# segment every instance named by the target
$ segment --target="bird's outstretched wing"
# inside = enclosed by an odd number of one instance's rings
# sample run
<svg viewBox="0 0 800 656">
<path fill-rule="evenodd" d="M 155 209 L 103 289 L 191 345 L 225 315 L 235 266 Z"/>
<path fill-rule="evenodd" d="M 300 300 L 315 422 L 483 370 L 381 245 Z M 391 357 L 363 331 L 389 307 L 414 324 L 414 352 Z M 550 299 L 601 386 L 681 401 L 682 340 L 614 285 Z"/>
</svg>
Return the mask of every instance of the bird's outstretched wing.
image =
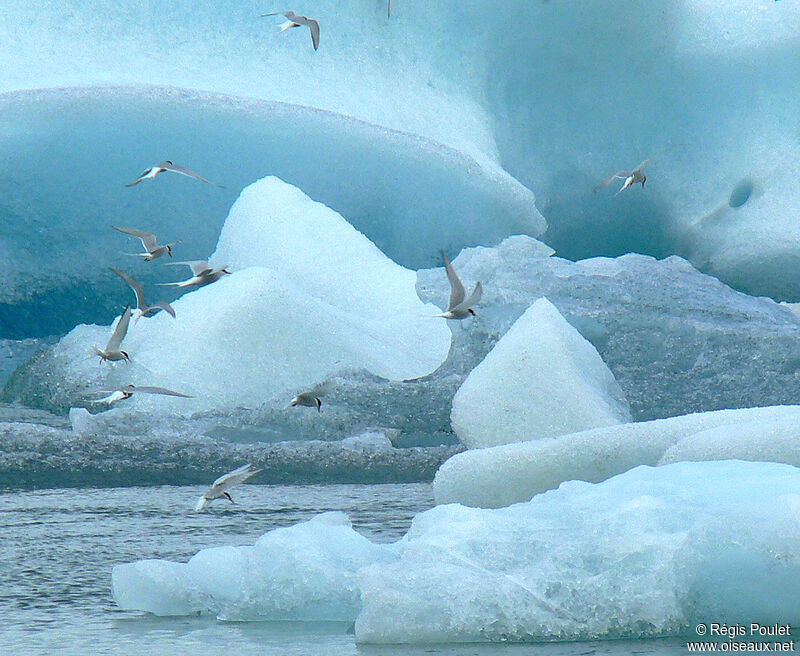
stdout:
<svg viewBox="0 0 800 656">
<path fill-rule="evenodd" d="M 243 482 L 254 475 L 263 470 L 259 469 L 253 469 L 251 463 L 248 464 L 224 475 L 214 481 L 212 488 L 216 491 L 223 491 L 228 489 Z"/>
<path fill-rule="evenodd" d="M 126 336 L 131 316 L 131 307 L 127 306 L 123 314 L 118 321 L 114 331 L 106 347 L 106 351 L 118 351 L 125 336 Z"/>
<path fill-rule="evenodd" d="M 460 303 L 454 308 L 451 309 L 454 311 L 465 311 L 475 306 L 479 302 L 482 295 L 482 283 L 479 281 L 475 286 L 471 295 Z"/>
<path fill-rule="evenodd" d="M 442 252 L 447 277 L 451 287 L 450 297 L 448 307 L 448 311 L 452 310 L 461 303 L 462 303 L 465 297 L 465 289 L 446 253 Z"/>
<path fill-rule="evenodd" d="M 617 179 L 624 179 L 630 176 L 632 173 L 625 171 L 619 171 L 606 179 L 594 187 L 593 191 L 596 192 L 608 185 Z"/>
<path fill-rule="evenodd" d="M 157 238 L 155 234 L 144 231 L 133 229 L 120 227 L 112 225 L 112 228 L 123 233 L 139 238 L 142 242 L 145 249 L 150 252 L 157 247 Z"/>
<path fill-rule="evenodd" d="M 174 318 L 176 318 L 176 314 L 174 309 L 168 302 L 164 301 L 160 301 L 154 304 L 149 308 L 159 308 L 165 311 L 169 314 Z"/>
<path fill-rule="evenodd" d="M 203 274 L 210 273 L 212 269 L 207 261 L 201 261 L 193 261 L 171 262 L 165 264 L 168 266 L 177 266 L 184 265 L 189 266 L 195 276 L 199 276 Z"/>
<path fill-rule="evenodd" d="M 312 19 L 307 19 L 307 25 L 310 29 L 313 47 L 315 51 L 318 49 L 320 40 L 320 29 L 319 24 L 316 20 Z"/>
<path fill-rule="evenodd" d="M 170 161 L 166 161 L 159 164 L 159 168 L 163 168 L 165 170 L 187 176 L 217 187 L 223 187 L 221 185 L 211 181 L 201 176 L 195 172 L 181 165 L 174 164 Z"/>
<path fill-rule="evenodd" d="M 170 390 L 165 388 L 153 386 L 135 386 L 135 392 L 142 393 L 164 395 L 185 398 L 193 398 L 192 396 Z"/>
<path fill-rule="evenodd" d="M 132 289 L 136 295 L 137 305 L 138 308 L 143 309 L 147 307 L 147 306 L 142 285 L 140 283 L 124 272 L 111 266 L 109 269 L 123 279 Z"/>
<path fill-rule="evenodd" d="M 150 167 L 144 171 L 132 182 L 125 185 L 126 187 L 130 187 L 134 186 L 138 184 L 152 171 L 153 167 Z"/>
</svg>

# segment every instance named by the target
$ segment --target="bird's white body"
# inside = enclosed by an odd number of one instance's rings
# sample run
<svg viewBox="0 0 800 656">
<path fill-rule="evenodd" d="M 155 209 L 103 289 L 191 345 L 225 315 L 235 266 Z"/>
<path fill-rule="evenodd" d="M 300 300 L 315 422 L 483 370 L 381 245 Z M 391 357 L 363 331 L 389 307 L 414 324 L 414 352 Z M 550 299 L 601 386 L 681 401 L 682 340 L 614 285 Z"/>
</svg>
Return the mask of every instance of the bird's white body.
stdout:
<svg viewBox="0 0 800 656">
<path fill-rule="evenodd" d="M 442 252 L 447 277 L 451 287 L 450 297 L 447 309 L 444 313 L 433 316 L 455 320 L 461 320 L 476 315 L 473 308 L 479 301 L 482 295 L 482 282 L 477 282 L 471 295 L 467 298 L 465 289 L 446 254 Z"/>
<path fill-rule="evenodd" d="M 107 350 L 94 347 L 94 353 L 101 358 L 101 362 L 105 361 L 114 362 L 122 361 L 129 362 L 129 358 L 126 352 L 118 350 Z"/>
<path fill-rule="evenodd" d="M 300 27 L 300 25 L 291 21 L 287 21 L 279 25 L 279 32 L 283 32 L 291 28 L 298 27 Z"/>
<path fill-rule="evenodd" d="M 116 402 L 130 397 L 126 393 L 120 390 L 118 390 L 107 396 L 96 401 L 98 403 L 105 403 L 110 405 Z"/>
<path fill-rule="evenodd" d="M 308 407 L 316 407 L 319 413 L 321 410 L 322 402 L 317 392 L 305 392 L 297 395 L 290 404 L 291 407 L 301 406 Z"/>
</svg>

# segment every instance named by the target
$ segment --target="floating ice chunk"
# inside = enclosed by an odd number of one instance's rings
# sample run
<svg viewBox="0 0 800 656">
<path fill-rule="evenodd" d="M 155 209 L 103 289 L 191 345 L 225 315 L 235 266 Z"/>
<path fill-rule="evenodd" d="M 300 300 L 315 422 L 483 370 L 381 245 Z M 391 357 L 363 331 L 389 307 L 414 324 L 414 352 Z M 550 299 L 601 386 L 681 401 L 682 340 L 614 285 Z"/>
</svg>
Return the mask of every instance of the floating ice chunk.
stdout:
<svg viewBox="0 0 800 656">
<path fill-rule="evenodd" d="M 187 571 L 186 565 L 163 560 L 149 559 L 129 564 L 115 566 L 112 570 L 112 591 L 115 601 L 120 608 L 130 610 L 145 610 L 159 616 L 176 615 L 185 615 L 207 610 L 206 599 L 194 585 Z"/>
<path fill-rule="evenodd" d="M 800 466 L 800 450 L 797 445 L 800 434 L 800 417 L 793 415 L 768 421 L 759 420 L 712 428 L 689 435 L 669 448 L 659 460 L 659 465 L 682 461 L 698 461 L 732 459 L 779 462 Z"/>
<path fill-rule="evenodd" d="M 420 377 L 435 370 L 447 357 L 451 339 L 447 325 L 431 318 L 439 309 L 420 301 L 415 291 L 416 274 L 392 262 L 336 212 L 307 198 L 301 191 L 272 177 L 248 186 L 232 209 L 213 261 L 238 270 L 213 284 L 188 293 L 173 303 L 177 315 L 175 319 L 163 313 L 132 326 L 124 344 L 134 363 L 124 367 L 100 367 L 85 357 L 93 343 L 104 343 L 110 332 L 105 328 L 79 326 L 64 338 L 51 356 L 55 379 L 75 388 L 111 384 L 158 385 L 192 395 L 194 399 L 149 398 L 133 397 L 127 407 L 188 413 L 195 410 L 258 406 L 275 397 L 312 385 L 341 370 L 363 369 L 383 378 L 398 380 Z"/>
<path fill-rule="evenodd" d="M 749 621 L 791 623 L 800 622 L 800 598 L 796 593 L 800 572 L 797 554 L 800 544 L 800 469 L 781 464 L 724 461 L 704 463 L 680 463 L 657 468 L 640 467 L 599 484 L 573 481 L 527 502 L 496 510 L 474 509 L 456 505 L 439 506 L 415 517 L 398 561 L 368 566 L 358 574 L 363 606 L 356 623 L 356 641 L 372 643 L 563 640 L 678 635 L 700 621 Z M 763 594 L 757 577 L 767 572 L 768 594 Z M 737 581 L 747 581 L 753 588 L 737 586 Z M 735 596 L 718 593 L 735 589 Z"/>
<path fill-rule="evenodd" d="M 754 421 L 763 425 L 778 421 L 800 426 L 800 406 L 776 406 L 693 414 L 666 419 L 601 428 L 553 438 L 467 451 L 453 456 L 440 467 L 434 481 L 434 494 L 438 504 L 456 502 L 471 506 L 499 507 L 530 499 L 541 492 L 558 487 L 562 482 L 575 479 L 593 482 L 599 482 L 640 465 L 656 465 L 670 448 L 680 440 L 709 429 L 717 429 L 711 434 L 717 438 L 726 433 L 733 436 L 740 432 L 740 425 L 753 426 Z M 797 456 L 784 448 L 771 451 L 765 448 L 759 453 L 775 455 L 780 461 L 796 462 Z M 720 447 L 715 450 L 722 458 L 735 454 Z M 736 448 L 735 452 L 748 453 L 744 448 Z"/>
<path fill-rule="evenodd" d="M 346 514 L 329 511 L 303 523 L 267 532 L 252 546 L 211 548 L 200 551 L 185 564 L 159 560 L 146 560 L 115 566 L 112 572 L 112 589 L 115 601 L 123 609 L 143 610 L 159 615 L 184 615 L 194 613 L 209 613 L 231 620 L 353 621 L 360 606 L 360 592 L 355 580 L 355 572 L 365 565 L 395 559 L 398 546 L 377 544 L 353 530 Z"/>
<path fill-rule="evenodd" d="M 369 430 L 361 434 L 343 439 L 340 444 L 344 449 L 367 451 L 380 451 L 393 448 L 392 442 L 386 432 L 378 430 Z"/>
<path fill-rule="evenodd" d="M 624 395 L 594 347 L 573 328 L 546 298 L 538 300 L 520 317 L 483 360 L 468 376 L 454 397 L 451 417 L 454 430 L 464 444 L 474 448 L 549 437 L 632 421 Z"/>
</svg>

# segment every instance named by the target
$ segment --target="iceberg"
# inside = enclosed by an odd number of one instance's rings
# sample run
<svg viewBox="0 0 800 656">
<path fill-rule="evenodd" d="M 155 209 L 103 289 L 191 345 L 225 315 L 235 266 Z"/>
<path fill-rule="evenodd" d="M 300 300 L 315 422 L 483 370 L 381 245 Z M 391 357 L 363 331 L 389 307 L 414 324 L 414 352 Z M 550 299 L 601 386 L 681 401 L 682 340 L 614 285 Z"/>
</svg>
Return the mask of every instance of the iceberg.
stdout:
<svg viewBox="0 0 800 656">
<path fill-rule="evenodd" d="M 455 433 L 467 447 L 475 448 L 550 437 L 605 426 L 631 422 L 628 404 L 616 381 L 593 346 L 581 336 L 545 297 L 533 303 L 496 344 L 483 361 L 468 375 L 453 399 L 451 419 Z"/>
<path fill-rule="evenodd" d="M 795 403 L 800 395 L 800 318 L 788 308 L 765 298 L 749 297 L 696 270 L 688 261 L 674 256 L 661 260 L 642 255 L 630 254 L 614 258 L 599 257 L 573 262 L 549 254 L 553 251 L 528 236 L 509 237 L 495 248 L 466 248 L 453 262 L 463 281 L 482 281 L 484 291 L 476 318 L 453 330 L 453 346 L 446 367 L 465 376 L 474 368 L 533 302 L 545 296 L 571 325 L 595 347 L 623 390 L 636 422 L 712 410 Z M 423 301 L 444 305 L 449 291 L 443 268 L 418 271 L 417 289 Z"/>
<path fill-rule="evenodd" d="M 158 615 L 212 614 L 226 620 L 353 621 L 360 606 L 360 592 L 354 575 L 363 565 L 395 559 L 396 546 L 373 543 L 353 529 L 347 516 L 340 512 L 329 512 L 293 526 L 275 529 L 265 534 L 252 546 L 207 548 L 201 551 L 184 564 L 160 560 L 147 560 L 115 566 L 112 571 L 112 594 L 119 608 L 145 611 Z"/>
<path fill-rule="evenodd" d="M 492 510 L 443 505 L 416 516 L 397 559 L 369 565 L 356 574 L 363 606 L 356 622 L 356 640 L 362 643 L 507 642 L 669 636 L 692 632 L 698 621 L 797 623 L 800 619 L 800 599 L 796 593 L 800 570 L 795 554 L 800 546 L 800 470 L 784 464 L 722 461 L 637 468 L 599 484 L 571 481 L 528 502 Z"/>
<path fill-rule="evenodd" d="M 747 440 L 760 433 L 766 438 L 773 423 L 784 427 L 800 425 L 800 406 L 777 406 L 699 413 L 658 420 L 610 426 L 552 438 L 466 451 L 453 456 L 440 467 L 434 480 L 434 494 L 438 504 L 453 503 L 482 507 L 500 507 L 527 500 L 545 491 L 556 488 L 564 481 L 576 480 L 600 482 L 641 465 L 656 465 L 675 447 L 675 455 L 687 452 L 676 446 L 688 439 L 686 450 L 690 450 L 694 435 L 707 433 L 716 438 L 714 452 L 721 458 L 736 457 L 795 462 L 797 457 L 786 444 L 772 448 L 764 438 L 758 444 L 748 445 Z M 731 437 L 733 446 L 739 434 L 738 446 L 724 447 L 726 437 Z M 754 427 L 759 424 L 766 428 L 759 430 Z"/>
<path fill-rule="evenodd" d="M 0 95 L 0 144 L 8 156 L 0 165 L 0 214 L 4 218 L 0 235 L 0 274 L 5 282 L 0 293 L 0 337 L 59 336 L 79 323 L 108 322 L 130 298 L 130 292 L 107 268 L 122 267 L 146 286 L 149 300 L 173 300 L 173 292 L 149 286 L 165 278 L 160 261 L 148 266 L 120 253 L 138 251 L 139 243 L 110 229 L 110 224 L 150 230 L 166 241 L 182 240 L 175 250 L 176 259 L 194 259 L 212 252 L 226 216 L 241 189 L 266 175 L 276 175 L 341 214 L 397 263 L 414 268 L 436 264 L 440 248 L 456 251 L 466 245 L 495 244 L 512 233 L 539 235 L 547 228 L 531 192 L 493 163 L 482 163 L 461 151 L 426 138 L 364 122 L 339 113 L 290 104 L 167 87 L 123 87 L 60 88 Z M 158 180 L 125 188 L 145 167 L 167 158 L 189 166 L 208 178 L 225 185 L 224 190 L 176 176 L 160 176 Z"/>
<path fill-rule="evenodd" d="M 441 144 L 470 158 L 476 166 L 508 173 L 538 195 L 542 213 L 552 218 L 548 240 L 562 255 L 573 258 L 638 251 L 661 257 L 677 253 L 739 288 L 797 301 L 800 281 L 785 265 L 797 258 L 798 229 L 792 213 L 798 202 L 796 140 L 786 126 L 797 103 L 797 45 L 790 28 L 800 20 L 797 3 L 762 0 L 700 1 L 681 0 L 632 12 L 609 12 L 605 5 L 571 1 L 553 4 L 523 0 L 464 8 L 461 2 L 446 0 L 433 6 L 399 7 L 390 21 L 377 2 L 366 8 L 361 0 L 319 0 L 314 7 L 327 27 L 318 53 L 302 45 L 298 34 L 282 35 L 254 27 L 252 9 L 174 0 L 164 12 L 181 20 L 140 20 L 134 35 L 129 27 L 141 10 L 134 3 L 68 0 L 45 8 L 17 1 L 8 8 L 0 36 L 10 46 L 3 57 L 0 90 L 7 92 L 47 87 L 157 84 L 195 94 L 200 90 L 317 108 Z M 590 191 L 611 172 L 631 168 L 650 157 L 648 188 L 615 196 Z M 186 150 L 209 129 L 178 111 L 176 121 Z M 13 140 L 24 140 L 25 122 L 15 117 L 0 124 Z M 248 150 L 247 135 L 239 132 L 222 141 L 231 151 Z M 372 160 L 388 181 L 403 168 Z M 439 178 L 430 189 L 450 199 L 448 180 Z M 410 194 L 383 195 L 389 211 Z M 297 140 L 287 137 L 261 152 L 274 152 Z M 529 29 L 509 35 L 511 24 L 525 24 Z M 358 178 L 341 175 L 340 189 Z M 318 197 L 348 217 L 357 215 Z M 340 134 L 337 147 L 347 148 L 347 136 Z M 443 21 L 441 15 L 456 15 L 459 20 Z M 291 181 L 312 192 L 305 181 Z M 311 70 L 316 84 L 305 83 Z M 262 168 L 250 180 L 271 171 Z"/>
<path fill-rule="evenodd" d="M 190 399 L 134 397 L 128 405 L 143 411 L 158 409 L 183 415 L 200 410 L 257 407 L 271 399 L 294 394 L 342 370 L 366 370 L 379 377 L 395 380 L 415 378 L 431 373 L 446 359 L 452 337 L 444 322 L 432 319 L 438 308 L 421 302 L 415 292 L 415 273 L 392 262 L 336 212 L 307 198 L 301 191 L 277 179 L 269 177 L 246 188 L 232 209 L 212 261 L 235 266 L 235 272 L 211 285 L 189 292 L 173 303 L 177 319 L 163 313 L 132 326 L 124 343 L 134 362 L 130 366 L 106 367 L 86 358 L 93 344 L 104 344 L 112 331 L 98 326 L 78 326 L 33 365 L 34 394 L 73 405 L 93 387 L 121 384 L 156 384 L 194 396 Z"/>
</svg>

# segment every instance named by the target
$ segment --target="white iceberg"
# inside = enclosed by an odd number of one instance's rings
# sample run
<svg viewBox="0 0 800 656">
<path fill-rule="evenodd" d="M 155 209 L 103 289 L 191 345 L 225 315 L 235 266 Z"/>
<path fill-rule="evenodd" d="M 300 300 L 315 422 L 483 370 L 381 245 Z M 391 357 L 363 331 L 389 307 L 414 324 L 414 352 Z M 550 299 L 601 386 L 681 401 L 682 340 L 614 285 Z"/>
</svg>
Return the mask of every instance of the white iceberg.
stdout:
<svg viewBox="0 0 800 656">
<path fill-rule="evenodd" d="M 163 313 L 132 325 L 124 344 L 133 364 L 114 367 L 102 366 L 85 356 L 93 344 L 105 344 L 111 328 L 80 326 L 64 337 L 50 358 L 55 373 L 49 384 L 58 381 L 75 389 L 110 384 L 156 384 L 194 396 L 190 399 L 133 397 L 126 405 L 140 409 L 164 409 L 179 413 L 211 409 L 258 406 L 271 399 L 309 387 L 338 371 L 363 369 L 386 379 L 401 380 L 427 375 L 446 359 L 452 337 L 445 323 L 431 318 L 439 309 L 420 301 L 415 291 L 415 273 L 392 262 L 336 212 L 307 198 L 301 191 L 272 177 L 247 187 L 232 209 L 213 260 L 234 267 L 234 273 L 211 285 L 189 292 L 173 303 L 176 319 Z"/>
<path fill-rule="evenodd" d="M 781 464 L 722 461 L 703 463 L 680 463 L 657 468 L 641 467 L 599 484 L 572 481 L 527 502 L 496 510 L 473 509 L 457 505 L 439 506 L 415 517 L 398 560 L 371 565 L 358 573 L 363 606 L 356 623 L 356 641 L 370 643 L 403 643 L 572 640 L 677 635 L 691 630 L 700 621 L 791 623 L 800 622 L 800 564 L 796 557 L 800 544 L 800 469 Z"/>
<path fill-rule="evenodd" d="M 345 514 L 338 512 L 329 512 L 293 526 L 275 529 L 265 534 L 252 546 L 208 548 L 200 551 L 185 564 L 159 560 L 146 560 L 115 566 L 112 571 L 112 590 L 115 601 L 122 609 L 146 611 L 158 615 L 212 614 L 230 620 L 353 621 L 360 606 L 360 592 L 354 576 L 357 570 L 367 564 L 395 559 L 396 545 L 375 544 L 354 530 Z"/>
<path fill-rule="evenodd" d="M 773 422 L 800 425 L 800 406 L 777 406 L 700 413 L 659 420 L 611 426 L 553 438 L 466 451 L 450 458 L 438 469 L 434 482 L 434 492 L 437 503 L 442 504 L 455 502 L 478 507 L 500 507 L 527 500 L 544 491 L 556 488 L 564 481 L 575 480 L 599 482 L 640 465 L 656 465 L 676 443 L 693 435 L 713 429 L 719 457 L 748 457 L 744 448 L 726 450 L 720 447 L 725 435 L 736 436 L 744 424 L 752 429 L 753 424 L 769 425 Z M 770 459 L 771 454 L 795 463 L 797 457 L 787 448 L 773 450 L 765 439 L 760 452 L 753 448 L 749 450 L 750 457 L 759 454 L 761 459 Z"/>
<path fill-rule="evenodd" d="M 536 301 L 512 326 L 462 384 L 453 400 L 451 417 L 453 428 L 461 441 L 471 449 L 527 440 L 533 440 L 631 421 L 630 411 L 622 391 L 595 348 L 572 327 L 545 297 Z"/>
</svg>

